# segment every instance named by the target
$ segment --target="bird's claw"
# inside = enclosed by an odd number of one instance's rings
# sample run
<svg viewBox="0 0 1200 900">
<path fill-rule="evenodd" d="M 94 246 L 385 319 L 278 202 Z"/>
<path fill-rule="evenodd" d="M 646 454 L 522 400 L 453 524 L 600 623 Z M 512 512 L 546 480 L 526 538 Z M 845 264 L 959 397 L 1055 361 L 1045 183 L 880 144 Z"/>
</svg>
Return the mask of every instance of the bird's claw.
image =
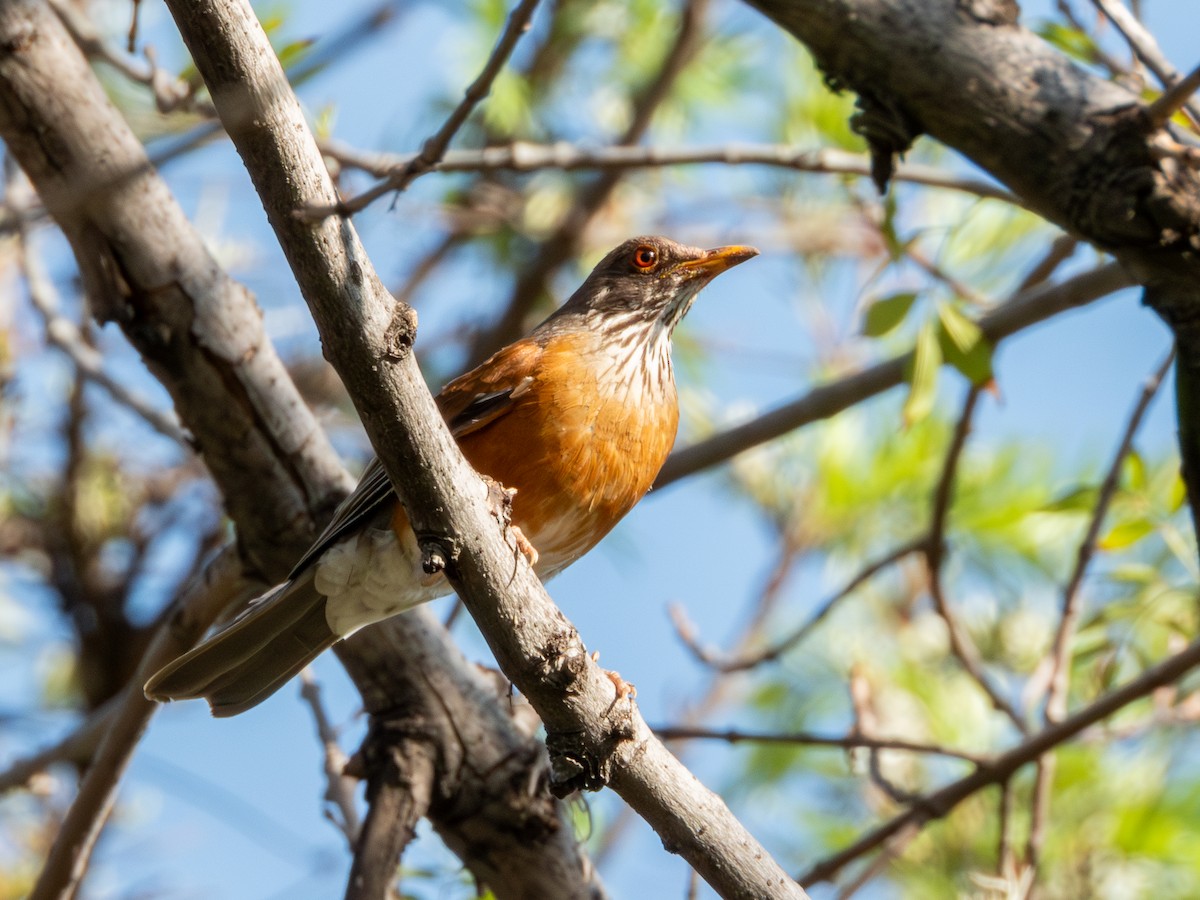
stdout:
<svg viewBox="0 0 1200 900">
<path fill-rule="evenodd" d="M 514 525 L 510 525 L 509 530 L 512 535 L 518 550 L 528 561 L 531 566 L 536 566 L 539 559 L 539 554 L 537 550 L 529 540 L 524 535 L 520 528 Z"/>
<path fill-rule="evenodd" d="M 615 671 L 604 669 L 600 669 L 606 677 L 611 681 L 614 686 L 616 694 L 614 700 L 614 705 L 621 700 L 628 698 L 631 700 L 637 697 L 637 690 L 634 684 L 626 681 Z M 594 651 L 591 655 L 592 662 L 598 662 L 599 658 L 599 651 Z"/>
</svg>

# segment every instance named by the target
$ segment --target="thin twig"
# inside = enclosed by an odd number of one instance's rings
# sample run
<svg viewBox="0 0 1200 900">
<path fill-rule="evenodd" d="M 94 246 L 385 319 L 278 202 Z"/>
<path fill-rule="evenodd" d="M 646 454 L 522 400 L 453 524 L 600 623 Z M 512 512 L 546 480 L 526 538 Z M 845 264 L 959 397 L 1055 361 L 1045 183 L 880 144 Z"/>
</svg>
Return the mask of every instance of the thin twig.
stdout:
<svg viewBox="0 0 1200 900">
<path fill-rule="evenodd" d="M 1151 125 L 1160 127 L 1166 124 L 1175 113 L 1187 106 L 1192 96 L 1200 87 L 1200 65 L 1182 79 L 1169 87 L 1144 110 Z"/>
<path fill-rule="evenodd" d="M 976 648 L 958 621 L 945 595 L 941 573 L 945 552 L 946 524 L 952 499 L 958 464 L 965 446 L 976 405 L 982 389 L 973 384 L 967 394 L 963 409 L 948 448 L 941 475 L 934 494 L 929 535 L 925 550 L 930 595 L 935 608 L 946 625 L 951 651 L 963 668 L 984 692 L 996 709 L 1004 713 L 1022 733 L 1028 733 L 1028 726 L 1020 714 L 992 683 L 983 668 Z"/>
<path fill-rule="evenodd" d="M 1077 551 L 1075 565 L 1063 590 L 1059 619 L 1052 650 L 1053 665 L 1044 714 L 1046 722 L 1058 721 L 1065 715 L 1069 681 L 1071 643 L 1079 613 L 1080 588 L 1096 549 L 1105 518 L 1119 486 L 1122 464 L 1131 451 L 1134 438 L 1175 357 L 1173 349 L 1145 381 L 1132 410 L 1112 461 L 1101 484 L 1085 535 Z"/>
<path fill-rule="evenodd" d="M 1162 51 L 1153 35 L 1120 0 L 1092 0 L 1093 4 L 1109 19 L 1125 39 L 1140 62 L 1153 72 L 1165 89 L 1170 89 L 1180 81 L 1180 73 L 1170 62 Z M 1200 122 L 1200 105 L 1188 99 L 1186 106 L 1193 123 Z"/>
<path fill-rule="evenodd" d="M 1181 652 L 1168 657 L 1121 687 L 1114 690 L 1059 722 L 1047 726 L 996 758 L 988 765 L 922 798 L 921 802 L 865 834 L 848 847 L 820 861 L 797 879 L 806 886 L 832 878 L 847 864 L 874 850 L 911 824 L 923 824 L 946 815 L 958 804 L 984 787 L 1005 782 L 1020 768 L 1079 734 L 1087 728 L 1162 687 L 1175 682 L 1200 665 L 1200 640 L 1196 640 Z"/>
<path fill-rule="evenodd" d="M 1051 667 L 1043 716 L 1047 724 L 1061 721 L 1066 714 L 1070 680 L 1071 647 L 1080 610 L 1080 589 L 1096 548 L 1106 516 L 1118 489 L 1122 467 L 1132 448 L 1135 436 L 1175 357 L 1173 349 L 1145 381 L 1128 419 L 1119 444 L 1100 487 L 1086 531 L 1077 551 L 1075 564 L 1063 590 L 1057 629 L 1050 653 Z M 1050 797 L 1056 769 L 1056 756 L 1051 753 L 1039 760 L 1031 798 L 1031 821 L 1026 845 L 1025 864 L 1031 872 L 1036 873 L 1049 815 Z"/>
<path fill-rule="evenodd" d="M 102 356 L 95 348 L 87 344 L 78 326 L 58 313 L 59 305 L 56 290 L 41 265 L 40 259 L 32 250 L 23 225 L 18 228 L 20 263 L 25 275 L 30 301 L 43 320 L 48 342 L 64 353 L 71 361 L 80 375 L 105 390 L 114 401 L 132 411 L 158 432 L 180 444 L 187 444 L 188 438 L 173 415 L 164 413 L 130 391 L 105 371 Z"/>
<path fill-rule="evenodd" d="M 357 780 L 344 774 L 348 758 L 339 745 L 337 732 L 332 725 L 322 702 L 320 686 L 308 667 L 300 672 L 300 696 L 310 708 L 323 752 L 323 769 L 326 779 L 326 790 L 323 798 L 327 802 L 326 816 L 344 836 L 352 849 L 356 846 L 361 826 L 354 795 Z M 339 812 L 335 816 L 331 807 Z"/>
<path fill-rule="evenodd" d="M 169 76 L 158 66 L 152 48 L 146 47 L 144 62 L 110 45 L 102 39 L 92 23 L 64 0 L 51 0 L 50 4 L 82 52 L 90 58 L 103 62 L 131 81 L 149 88 L 154 97 L 155 105 L 159 112 L 165 114 L 181 109 L 198 112 L 207 118 L 214 118 L 216 114 L 212 104 L 197 100 L 194 87 Z"/>
<path fill-rule="evenodd" d="M 758 651 L 735 654 L 728 654 L 703 646 L 696 637 L 694 628 L 681 608 L 673 606 L 668 609 L 678 637 L 697 660 L 722 673 L 742 671 L 775 660 L 807 638 L 813 631 L 843 600 L 876 575 L 907 556 L 924 550 L 928 541 L 926 535 L 894 549 L 865 566 L 837 592 L 830 597 L 800 626 L 780 640 Z"/>
<path fill-rule="evenodd" d="M 897 738 L 886 738 L 856 734 L 841 736 L 824 735 L 806 731 L 786 732 L 755 732 L 732 729 L 712 729 L 689 726 L 668 725 L 655 727 L 654 731 L 664 740 L 712 740 L 730 743 L 755 743 L 838 748 L 845 750 L 863 748 L 882 750 L 894 750 L 942 756 L 963 760 L 977 766 L 988 766 L 990 757 L 940 745 Z"/>
<path fill-rule="evenodd" d="M 521 36 L 527 31 L 539 0 L 521 0 L 510 15 L 506 25 L 489 58 L 476 80 L 468 87 L 463 98 L 435 134 L 425 141 L 420 152 L 402 168 L 377 185 L 354 197 L 340 202 L 332 207 L 311 207 L 297 212 L 300 216 L 317 219 L 333 215 L 350 216 L 364 208 L 376 199 L 391 192 L 402 192 L 417 178 L 432 170 L 446 153 L 450 143 L 479 103 L 487 96 Z"/>
<path fill-rule="evenodd" d="M 747 145 L 736 144 L 696 147 L 666 147 L 623 144 L 595 149 L 584 148 L 563 142 L 548 145 L 519 142 L 481 149 L 448 151 L 432 169 L 442 173 L 511 171 L 525 173 L 546 170 L 615 170 L 708 164 L 769 166 L 803 172 L 870 176 L 870 161 L 867 156 L 831 148 L 800 150 L 785 144 Z M 899 164 L 893 180 L 944 188 L 1021 205 L 1021 199 L 994 183 L 984 179 L 950 173 L 942 168 L 918 164 Z M 364 154 L 336 141 L 324 141 L 321 150 L 344 167 L 358 169 L 380 177 L 393 176 L 418 159 L 418 155 Z"/>
</svg>

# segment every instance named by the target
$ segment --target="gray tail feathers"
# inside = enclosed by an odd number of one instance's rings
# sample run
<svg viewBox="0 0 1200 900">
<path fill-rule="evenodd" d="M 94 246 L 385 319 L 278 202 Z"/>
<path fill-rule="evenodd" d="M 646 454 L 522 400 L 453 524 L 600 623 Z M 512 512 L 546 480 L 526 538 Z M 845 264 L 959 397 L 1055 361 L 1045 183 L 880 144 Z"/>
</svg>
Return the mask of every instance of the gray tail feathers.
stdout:
<svg viewBox="0 0 1200 900">
<path fill-rule="evenodd" d="M 144 687 L 147 698 L 163 701 L 205 697 L 216 717 L 227 717 L 241 713 L 266 699 L 340 638 L 329 627 L 325 614 L 326 598 L 313 587 L 313 566 L 303 573 L 259 598 L 250 608 L 222 630 L 154 674 Z"/>
</svg>

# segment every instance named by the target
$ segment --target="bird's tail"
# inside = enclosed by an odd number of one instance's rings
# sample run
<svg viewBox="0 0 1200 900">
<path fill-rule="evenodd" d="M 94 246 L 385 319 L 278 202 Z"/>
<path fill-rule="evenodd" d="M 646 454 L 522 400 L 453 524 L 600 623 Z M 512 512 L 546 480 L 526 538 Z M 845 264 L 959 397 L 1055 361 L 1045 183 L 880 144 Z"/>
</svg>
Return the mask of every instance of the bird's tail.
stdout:
<svg viewBox="0 0 1200 900">
<path fill-rule="evenodd" d="M 144 687 L 147 698 L 161 701 L 206 697 L 215 717 L 235 716 L 265 700 L 338 639 L 325 619 L 326 598 L 313 587 L 313 568 L 309 569 L 260 598 L 231 624 L 154 674 Z"/>
</svg>

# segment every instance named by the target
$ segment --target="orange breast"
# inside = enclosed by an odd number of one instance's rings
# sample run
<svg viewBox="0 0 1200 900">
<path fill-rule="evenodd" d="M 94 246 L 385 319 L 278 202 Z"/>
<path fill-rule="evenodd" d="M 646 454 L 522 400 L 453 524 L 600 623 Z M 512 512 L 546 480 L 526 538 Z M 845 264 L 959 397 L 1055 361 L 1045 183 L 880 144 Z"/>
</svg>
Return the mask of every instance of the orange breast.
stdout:
<svg viewBox="0 0 1200 900">
<path fill-rule="evenodd" d="M 477 470 L 517 491 L 513 501 L 513 520 L 540 553 L 538 572 L 547 578 L 594 546 L 647 493 L 674 442 L 679 420 L 674 387 L 669 378 L 652 390 L 643 379 L 613 379 L 612 357 L 596 344 L 595 335 L 551 338 L 531 373 L 533 381 L 502 417 L 460 438 L 463 453 Z"/>
</svg>

